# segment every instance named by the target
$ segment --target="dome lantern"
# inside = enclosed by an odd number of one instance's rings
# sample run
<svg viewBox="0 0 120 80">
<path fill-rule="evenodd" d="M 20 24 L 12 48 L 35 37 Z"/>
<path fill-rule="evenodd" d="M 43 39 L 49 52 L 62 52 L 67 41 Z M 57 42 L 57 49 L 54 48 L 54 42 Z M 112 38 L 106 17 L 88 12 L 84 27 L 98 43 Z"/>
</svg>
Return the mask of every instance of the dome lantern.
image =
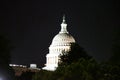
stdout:
<svg viewBox="0 0 120 80">
<path fill-rule="evenodd" d="M 65 15 L 63 15 L 63 22 L 61 24 L 61 31 L 58 33 L 68 33 L 67 29 L 67 25 L 65 21 Z"/>
</svg>

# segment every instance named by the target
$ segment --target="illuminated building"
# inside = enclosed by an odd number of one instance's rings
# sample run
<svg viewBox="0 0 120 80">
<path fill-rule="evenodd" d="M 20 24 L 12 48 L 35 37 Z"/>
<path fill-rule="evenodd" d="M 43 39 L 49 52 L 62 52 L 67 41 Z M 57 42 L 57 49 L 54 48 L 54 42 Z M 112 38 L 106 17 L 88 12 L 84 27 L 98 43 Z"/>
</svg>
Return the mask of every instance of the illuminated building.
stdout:
<svg viewBox="0 0 120 80">
<path fill-rule="evenodd" d="M 39 67 L 38 69 L 36 64 L 30 64 L 30 67 L 28 67 L 24 65 L 11 64 L 8 65 L 11 66 L 15 72 L 15 76 L 21 76 L 23 74 L 21 73 L 28 72 L 39 72 L 40 71 Z"/>
<path fill-rule="evenodd" d="M 51 44 L 49 48 L 49 52 L 46 56 L 46 64 L 45 65 L 47 66 L 43 67 L 43 69 L 52 71 L 56 70 L 56 69 L 58 66 L 59 59 L 61 54 L 62 56 L 63 51 L 66 52 L 70 51 L 70 49 L 71 43 L 75 43 L 75 39 L 71 36 L 67 30 L 67 25 L 65 21 L 65 16 L 63 16 L 63 20 L 61 24 L 61 29 L 59 33 L 54 37 Z"/>
</svg>

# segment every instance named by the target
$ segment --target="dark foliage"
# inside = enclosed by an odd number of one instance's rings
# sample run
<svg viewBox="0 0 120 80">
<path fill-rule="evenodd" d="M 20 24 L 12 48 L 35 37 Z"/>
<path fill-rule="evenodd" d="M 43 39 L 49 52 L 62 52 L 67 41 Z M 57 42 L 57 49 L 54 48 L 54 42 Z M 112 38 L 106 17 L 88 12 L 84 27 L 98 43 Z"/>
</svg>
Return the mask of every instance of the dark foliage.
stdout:
<svg viewBox="0 0 120 80">
<path fill-rule="evenodd" d="M 56 71 L 51 72 L 49 71 L 41 71 L 38 73 L 37 73 L 33 76 L 33 80 L 120 80 L 120 65 L 116 64 L 111 64 L 108 62 L 107 64 L 106 62 L 102 63 L 98 63 L 92 58 L 88 55 L 86 53 L 83 48 L 82 48 L 77 44 L 72 44 L 71 49 L 71 51 L 67 53 L 66 54 L 63 50 L 63 55 L 61 55 L 61 59 L 62 61 L 59 65 L 59 66 Z"/>
<path fill-rule="evenodd" d="M 9 40 L 5 37 L 0 35 L 0 65 L 8 65 L 10 62 L 10 51 L 12 50 L 12 46 Z"/>
<path fill-rule="evenodd" d="M 68 52 L 67 53 L 63 51 L 62 55 L 60 57 L 60 61 L 62 61 L 58 64 L 61 65 L 62 62 L 63 65 L 68 64 L 66 65 L 73 63 L 71 62 L 75 62 L 79 60 L 80 58 L 89 59 L 92 57 L 90 56 L 86 53 L 82 47 L 81 47 L 76 43 L 71 43 L 71 50 Z"/>
<path fill-rule="evenodd" d="M 103 63 L 99 64 L 93 59 L 85 60 L 87 59 L 82 58 L 80 59 L 76 62 L 74 62 L 69 65 L 65 65 L 65 67 L 61 66 L 58 67 L 56 71 L 52 72 L 48 71 L 40 71 L 40 72 L 35 74 L 33 78 L 33 80 L 120 80 L 120 66 L 118 65 L 112 65 L 107 63 Z"/>
<path fill-rule="evenodd" d="M 34 72 L 26 71 L 28 72 L 23 72 L 21 76 L 16 78 L 18 80 L 32 80 L 32 76 L 36 73 Z"/>
<path fill-rule="evenodd" d="M 12 68 L 10 66 L 9 68 L 10 58 L 10 54 L 12 47 L 12 45 L 11 45 L 9 40 L 5 37 L 0 35 L 0 78 L 2 78 L 4 80 L 14 80 L 15 79 L 14 76 L 14 72 Z"/>
<path fill-rule="evenodd" d="M 119 64 L 120 66 L 120 28 L 118 28 L 117 31 L 114 32 L 114 36 L 112 50 L 112 57 L 110 58 L 110 62 L 113 64 Z"/>
</svg>

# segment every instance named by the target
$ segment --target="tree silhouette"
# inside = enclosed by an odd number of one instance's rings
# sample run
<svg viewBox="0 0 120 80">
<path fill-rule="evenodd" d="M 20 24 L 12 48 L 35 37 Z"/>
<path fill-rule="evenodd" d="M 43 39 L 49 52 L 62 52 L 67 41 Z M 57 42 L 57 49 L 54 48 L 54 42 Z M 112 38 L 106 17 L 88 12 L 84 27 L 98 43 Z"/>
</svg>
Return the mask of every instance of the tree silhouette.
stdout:
<svg viewBox="0 0 120 80">
<path fill-rule="evenodd" d="M 3 80 L 14 80 L 14 72 L 12 68 L 10 66 L 9 68 L 10 58 L 10 54 L 12 47 L 12 45 L 11 45 L 9 40 L 4 36 L 0 35 L 0 78 L 3 78 Z M 1 75 L 2 75 L 2 76 L 1 77 Z"/>
<path fill-rule="evenodd" d="M 118 30 L 113 33 L 115 33 L 114 36 L 112 50 L 112 57 L 110 58 L 110 62 L 113 64 L 119 64 L 120 66 L 120 28 L 118 28 Z"/>
<path fill-rule="evenodd" d="M 21 76 L 16 79 L 20 80 L 32 80 L 32 76 L 36 73 L 34 72 L 26 71 L 28 72 L 23 72 Z"/>
<path fill-rule="evenodd" d="M 3 66 L 8 65 L 10 62 L 10 52 L 12 48 L 12 47 L 9 40 L 3 36 L 0 35 L 0 65 Z"/>
<path fill-rule="evenodd" d="M 60 62 L 61 60 L 60 65 L 61 63 L 65 65 L 66 64 L 72 64 L 70 63 L 75 62 L 79 60 L 80 58 L 89 59 L 92 57 L 88 55 L 82 47 L 81 47 L 76 43 L 71 43 L 71 49 L 70 47 L 71 50 L 70 51 L 66 53 L 64 50 L 62 54 L 60 57 Z"/>
<path fill-rule="evenodd" d="M 81 58 L 76 62 L 74 62 L 68 65 L 65 65 L 65 67 L 61 66 L 58 67 L 56 71 L 53 72 L 49 71 L 41 71 L 38 73 L 37 73 L 33 76 L 33 80 L 120 80 L 120 66 L 116 65 L 112 65 L 108 63 L 97 63 L 94 59 L 90 58 L 92 59 L 87 59 Z"/>
<path fill-rule="evenodd" d="M 66 54 L 64 50 L 63 53 L 63 55 L 61 57 L 62 63 L 61 61 L 60 65 L 54 72 L 46 71 L 41 71 L 38 73 L 34 75 L 33 80 L 120 80 L 120 65 L 115 65 L 108 63 L 98 63 L 85 52 L 83 48 L 82 48 L 77 44 L 72 44 L 71 49 L 71 51 L 67 53 Z"/>
</svg>

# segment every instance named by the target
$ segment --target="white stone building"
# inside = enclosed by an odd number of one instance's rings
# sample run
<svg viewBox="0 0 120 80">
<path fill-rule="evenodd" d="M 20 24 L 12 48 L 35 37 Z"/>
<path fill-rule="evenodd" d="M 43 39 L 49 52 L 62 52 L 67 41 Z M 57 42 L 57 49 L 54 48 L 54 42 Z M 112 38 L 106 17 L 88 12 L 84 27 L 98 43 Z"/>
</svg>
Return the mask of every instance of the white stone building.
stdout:
<svg viewBox="0 0 120 80">
<path fill-rule="evenodd" d="M 45 65 L 47 66 L 43 67 L 43 69 L 52 71 L 56 70 L 56 69 L 58 66 L 59 59 L 59 55 L 62 54 L 63 50 L 65 52 L 71 51 L 70 50 L 71 43 L 75 43 L 75 39 L 71 36 L 67 30 L 67 25 L 65 21 L 65 16 L 63 16 L 63 22 L 61 24 L 61 29 L 59 33 L 54 37 L 51 44 L 49 48 L 49 52 L 46 56 L 46 64 Z"/>
</svg>

